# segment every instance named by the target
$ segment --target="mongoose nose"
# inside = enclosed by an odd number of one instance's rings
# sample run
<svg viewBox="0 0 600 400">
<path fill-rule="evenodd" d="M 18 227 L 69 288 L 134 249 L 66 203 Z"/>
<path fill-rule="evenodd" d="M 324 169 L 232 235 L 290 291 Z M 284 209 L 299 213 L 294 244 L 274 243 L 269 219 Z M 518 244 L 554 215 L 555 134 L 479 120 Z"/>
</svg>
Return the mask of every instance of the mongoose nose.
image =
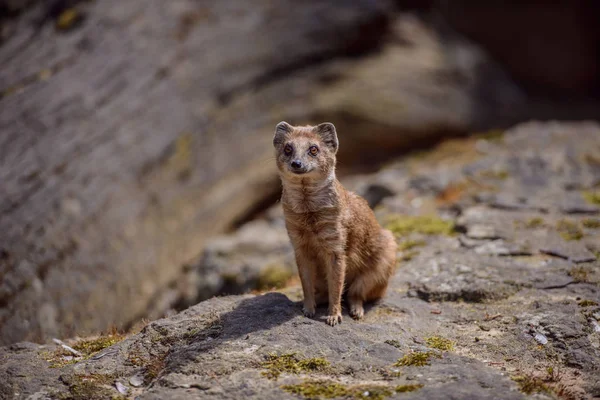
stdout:
<svg viewBox="0 0 600 400">
<path fill-rule="evenodd" d="M 295 169 L 298 169 L 302 168 L 302 164 L 301 161 L 297 160 L 295 160 L 291 162 L 291 167 Z"/>
</svg>

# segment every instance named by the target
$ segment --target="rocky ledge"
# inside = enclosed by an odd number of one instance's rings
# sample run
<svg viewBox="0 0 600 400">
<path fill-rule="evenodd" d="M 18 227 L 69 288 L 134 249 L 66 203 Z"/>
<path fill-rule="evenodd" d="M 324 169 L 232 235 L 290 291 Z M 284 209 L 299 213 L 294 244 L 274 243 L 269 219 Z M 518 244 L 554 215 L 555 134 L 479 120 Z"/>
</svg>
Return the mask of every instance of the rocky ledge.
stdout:
<svg viewBox="0 0 600 400">
<path fill-rule="evenodd" d="M 388 294 L 380 303 L 369 306 L 363 321 L 357 322 L 346 316 L 341 326 L 333 328 L 324 323 L 326 309 L 320 309 L 315 320 L 302 317 L 298 285 L 293 284 L 277 292 L 210 298 L 174 316 L 149 323 L 135 333 L 59 341 L 51 345 L 21 343 L 0 349 L 0 398 L 102 399 L 107 398 L 171 399 L 245 399 L 351 398 L 358 399 L 409 398 L 445 399 L 592 398 L 600 396 L 600 129 L 596 123 L 531 123 L 518 126 L 505 133 L 491 133 L 443 143 L 433 150 L 412 155 L 391 164 L 376 174 L 357 178 L 348 184 L 368 197 L 381 221 L 398 235 L 400 262 Z M 264 254 L 269 265 L 286 259 L 289 248 L 273 238 L 276 254 Z M 281 229 L 276 210 L 269 213 L 261 229 Z M 236 247 L 221 240 L 220 245 L 225 253 Z M 254 257 L 251 264 L 260 267 L 260 257 Z"/>
</svg>

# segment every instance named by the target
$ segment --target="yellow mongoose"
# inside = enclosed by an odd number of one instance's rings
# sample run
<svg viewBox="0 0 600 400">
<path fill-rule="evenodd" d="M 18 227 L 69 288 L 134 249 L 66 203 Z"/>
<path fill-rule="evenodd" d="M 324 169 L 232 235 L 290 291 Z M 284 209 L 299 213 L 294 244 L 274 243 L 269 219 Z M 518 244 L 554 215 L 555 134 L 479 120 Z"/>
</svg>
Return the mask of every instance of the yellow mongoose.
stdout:
<svg viewBox="0 0 600 400">
<path fill-rule="evenodd" d="M 304 315 L 314 317 L 316 305 L 329 301 L 328 325 L 334 326 L 342 321 L 341 308 L 341 298 L 344 291 L 347 295 L 350 315 L 357 320 L 364 316 L 363 302 L 382 298 L 387 288 L 388 282 L 395 269 L 397 245 L 391 232 L 382 228 L 365 200 L 354 193 L 347 191 L 336 178 L 335 170 L 338 141 L 335 126 L 330 123 L 323 123 L 316 126 L 295 127 L 281 121 L 277 126 L 273 140 L 276 156 L 276 160 L 283 186 L 282 201 L 287 230 L 293 245 L 304 296 Z"/>
</svg>

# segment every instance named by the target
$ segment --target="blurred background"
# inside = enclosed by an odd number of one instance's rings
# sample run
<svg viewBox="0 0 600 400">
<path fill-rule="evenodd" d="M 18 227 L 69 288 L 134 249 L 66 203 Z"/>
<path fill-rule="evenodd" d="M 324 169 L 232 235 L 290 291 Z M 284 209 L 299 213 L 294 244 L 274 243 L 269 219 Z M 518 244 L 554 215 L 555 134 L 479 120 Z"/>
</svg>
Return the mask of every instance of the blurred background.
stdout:
<svg viewBox="0 0 600 400">
<path fill-rule="evenodd" d="M 269 273 L 243 279 L 253 261 L 264 265 L 273 248 L 290 255 L 285 230 L 264 231 L 259 224 L 244 224 L 258 215 L 276 221 L 280 186 L 273 161 L 271 139 L 277 121 L 306 125 L 330 120 L 337 126 L 341 142 L 339 172 L 345 178 L 375 170 L 396 156 L 432 145 L 443 138 L 505 129 L 519 122 L 535 119 L 596 120 L 600 113 L 600 4 L 594 0 L 532 1 L 432 1 L 334 0 L 330 1 L 72 0 L 0 0 L 0 345 L 23 340 L 39 341 L 118 328 L 126 330 L 142 318 L 156 318 L 211 296 L 272 286 L 292 275 L 270 267 Z M 231 247 L 249 246 L 242 260 L 224 257 Z M 231 232 L 244 225 L 235 238 L 215 235 Z"/>
</svg>

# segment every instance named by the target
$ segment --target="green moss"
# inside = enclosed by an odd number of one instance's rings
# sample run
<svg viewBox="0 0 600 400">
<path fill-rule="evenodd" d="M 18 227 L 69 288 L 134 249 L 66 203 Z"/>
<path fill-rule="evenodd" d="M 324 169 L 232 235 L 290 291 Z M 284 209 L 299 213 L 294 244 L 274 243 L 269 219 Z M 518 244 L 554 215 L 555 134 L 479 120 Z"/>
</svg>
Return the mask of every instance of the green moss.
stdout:
<svg viewBox="0 0 600 400">
<path fill-rule="evenodd" d="M 578 240 L 582 239 L 584 235 L 582 231 L 577 224 L 571 221 L 565 220 L 561 220 L 557 223 L 556 227 L 558 231 L 562 238 L 568 241 Z"/>
<path fill-rule="evenodd" d="M 448 339 L 438 336 L 432 336 L 425 339 L 426 344 L 430 347 L 436 349 L 443 351 L 453 351 L 454 349 L 454 342 Z"/>
<path fill-rule="evenodd" d="M 260 273 L 258 278 L 257 287 L 258 290 L 265 290 L 275 288 L 280 288 L 284 287 L 289 280 L 293 274 L 291 270 L 282 265 L 270 265 L 263 269 Z"/>
<path fill-rule="evenodd" d="M 17 93 L 22 90 L 24 89 L 23 85 L 19 85 L 21 84 L 9 87 L 1 92 L 0 93 L 0 99 Z"/>
<path fill-rule="evenodd" d="M 339 397 L 348 397 L 350 393 L 346 387 L 337 383 L 322 381 L 310 381 L 299 384 L 282 386 L 282 389 L 290 393 L 302 396 L 311 399 L 324 398 L 329 399 Z"/>
<path fill-rule="evenodd" d="M 201 331 L 201 329 L 197 328 L 193 328 L 184 333 L 183 336 L 184 339 L 192 339 L 196 337 Z"/>
<path fill-rule="evenodd" d="M 525 227 L 531 229 L 539 228 L 540 227 L 544 226 L 544 222 L 545 223 L 543 219 L 539 217 L 535 217 L 530 219 L 525 222 Z"/>
<path fill-rule="evenodd" d="M 587 218 L 587 219 L 582 220 L 582 224 L 585 228 L 592 229 L 600 229 L 600 219 Z"/>
<path fill-rule="evenodd" d="M 400 342 L 396 340 L 387 340 L 383 343 L 385 343 L 394 347 L 398 348 L 398 349 L 402 348 L 402 346 Z"/>
<path fill-rule="evenodd" d="M 479 173 L 479 177 L 500 180 L 504 180 L 508 178 L 509 177 L 509 173 L 505 170 L 484 170 Z"/>
<path fill-rule="evenodd" d="M 432 356 L 439 357 L 439 356 L 432 352 L 412 352 L 405 355 L 396 362 L 394 366 L 421 366 L 430 365 L 429 361 Z"/>
<path fill-rule="evenodd" d="M 151 358 L 144 364 L 144 384 L 148 385 L 159 376 L 159 374 L 163 371 L 166 366 L 166 360 L 167 354 L 166 352 Z"/>
<path fill-rule="evenodd" d="M 420 233 L 430 235 L 453 235 L 455 227 L 453 222 L 445 220 L 435 216 L 418 216 L 394 215 L 389 217 L 386 228 L 390 230 L 396 235 L 401 236 L 405 236 L 411 233 Z"/>
<path fill-rule="evenodd" d="M 282 389 L 290 393 L 298 395 L 308 399 L 320 399 L 343 398 L 362 400 L 368 399 L 371 400 L 382 400 L 396 393 L 404 393 L 417 390 L 423 386 L 419 384 L 405 385 L 396 386 L 395 388 L 381 385 L 367 385 L 345 386 L 338 383 L 326 381 L 306 381 L 300 384 L 282 386 Z"/>
<path fill-rule="evenodd" d="M 74 349 L 82 353 L 83 355 L 88 357 L 97 353 L 104 349 L 113 345 L 123 340 L 125 337 L 124 335 L 116 334 L 112 334 L 103 336 L 93 339 L 87 339 L 81 340 L 76 343 L 72 346 Z"/>
<path fill-rule="evenodd" d="M 517 376 L 512 378 L 518 385 L 520 391 L 528 395 L 536 393 L 550 393 L 551 391 L 544 383 L 541 379 L 528 376 Z"/>
<path fill-rule="evenodd" d="M 60 30 L 67 30 L 74 26 L 74 24 L 78 22 L 81 18 L 80 14 L 75 8 L 70 8 L 63 11 L 58 17 L 55 23 L 56 28 Z"/>
<path fill-rule="evenodd" d="M 166 168 L 174 172 L 180 181 L 184 181 L 192 174 L 193 146 L 193 135 L 188 132 L 183 132 L 176 140 L 173 144 L 172 151 L 166 163 Z"/>
<path fill-rule="evenodd" d="M 473 135 L 475 138 L 487 140 L 495 142 L 503 140 L 504 135 L 504 131 L 499 129 L 493 129 L 488 131 L 475 133 Z"/>
<path fill-rule="evenodd" d="M 105 399 L 117 400 L 126 399 L 126 397 L 116 393 L 110 386 L 113 384 L 116 377 L 113 375 L 87 374 L 89 375 L 73 375 L 64 378 L 68 386 L 68 392 L 57 394 L 56 397 L 61 400 L 107 400 Z"/>
<path fill-rule="evenodd" d="M 50 368 L 62 368 L 68 365 L 74 364 L 80 361 L 88 359 L 102 350 L 115 344 L 124 339 L 126 336 L 119 334 L 111 334 L 92 339 L 84 339 L 77 342 L 71 346 L 74 349 L 81 353 L 81 357 L 74 357 L 72 353 L 60 347 L 53 351 L 44 351 L 40 353 L 40 356 L 49 363 Z"/>
<path fill-rule="evenodd" d="M 572 267 L 568 274 L 570 276 L 576 281 L 574 282 L 584 283 L 589 281 L 589 275 L 592 271 L 588 268 L 583 266 L 574 266 L 576 267 Z"/>
<path fill-rule="evenodd" d="M 596 301 L 588 300 L 582 300 L 577 304 L 581 307 L 587 307 L 598 306 L 598 304 Z"/>
<path fill-rule="evenodd" d="M 597 155 L 589 153 L 586 153 L 584 156 L 584 161 L 590 165 L 596 166 L 600 166 L 600 157 L 597 156 Z"/>
<path fill-rule="evenodd" d="M 584 191 L 582 195 L 585 200 L 590 203 L 596 205 L 600 205 L 600 191 Z"/>
<path fill-rule="evenodd" d="M 406 385 L 402 385 L 396 386 L 395 390 L 397 393 L 401 393 L 412 392 L 417 390 L 423 387 L 423 385 L 421 384 L 408 384 Z"/>
<path fill-rule="evenodd" d="M 413 258 L 419 255 L 419 252 L 417 251 L 408 251 L 402 254 L 404 255 L 401 256 L 401 260 L 407 262 L 411 261 Z"/>
<path fill-rule="evenodd" d="M 405 251 L 413 249 L 417 247 L 421 247 L 426 245 L 426 242 L 422 240 L 405 240 L 398 245 L 398 249 L 402 251 Z"/>
<path fill-rule="evenodd" d="M 68 365 L 76 363 L 83 359 L 73 357 L 73 354 L 59 347 L 56 351 L 43 351 L 40 353 L 40 357 L 49 363 L 49 368 L 62 368 Z"/>
<path fill-rule="evenodd" d="M 151 355 L 142 355 L 139 351 L 139 349 L 130 349 L 129 355 L 127 359 L 127 364 L 137 367 L 143 368 L 144 378 L 144 383 L 146 386 L 159 376 L 160 372 L 164 370 L 168 353 L 167 351 L 163 351 L 157 354 Z"/>
<path fill-rule="evenodd" d="M 283 355 L 269 354 L 264 362 L 260 363 L 262 367 L 268 369 L 262 374 L 270 379 L 277 379 L 281 373 L 298 374 L 304 372 L 311 372 L 316 371 L 321 372 L 326 370 L 330 367 L 330 363 L 326 360 L 322 358 L 309 358 L 305 359 L 301 358 L 295 353 L 281 354 Z"/>
</svg>

